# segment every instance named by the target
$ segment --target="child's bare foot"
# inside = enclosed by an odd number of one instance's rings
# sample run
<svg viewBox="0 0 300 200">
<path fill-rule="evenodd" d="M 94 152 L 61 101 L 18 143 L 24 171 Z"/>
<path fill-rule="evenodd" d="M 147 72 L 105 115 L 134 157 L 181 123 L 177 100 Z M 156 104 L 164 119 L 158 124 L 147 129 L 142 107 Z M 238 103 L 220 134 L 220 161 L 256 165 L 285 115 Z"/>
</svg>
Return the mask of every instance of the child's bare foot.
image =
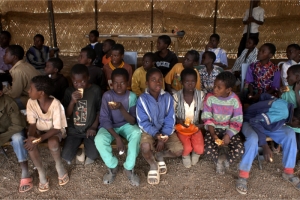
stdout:
<svg viewBox="0 0 300 200">
<path fill-rule="evenodd" d="M 135 186 L 139 186 L 140 182 L 140 180 L 137 174 L 134 174 L 134 170 L 128 170 L 124 169 L 124 173 L 129 180 L 131 185 Z"/>
<path fill-rule="evenodd" d="M 103 178 L 103 183 L 105 184 L 109 184 L 113 183 L 113 180 L 114 182 L 118 169 L 118 165 L 116 168 L 110 169 L 109 167 L 108 171 L 109 172 L 105 174 Z"/>
<path fill-rule="evenodd" d="M 182 156 L 183 164 L 186 168 L 190 168 L 192 165 L 191 156 L 189 155 L 185 156 Z"/>
<path fill-rule="evenodd" d="M 225 160 L 226 159 L 224 154 L 222 155 L 220 155 L 217 162 L 216 167 L 216 173 L 221 174 L 221 175 L 225 174 L 225 169 L 223 163 Z"/>
<path fill-rule="evenodd" d="M 200 154 L 196 154 L 195 152 L 192 152 L 191 158 L 192 162 L 192 165 L 196 165 L 198 163 L 200 156 Z"/>
</svg>

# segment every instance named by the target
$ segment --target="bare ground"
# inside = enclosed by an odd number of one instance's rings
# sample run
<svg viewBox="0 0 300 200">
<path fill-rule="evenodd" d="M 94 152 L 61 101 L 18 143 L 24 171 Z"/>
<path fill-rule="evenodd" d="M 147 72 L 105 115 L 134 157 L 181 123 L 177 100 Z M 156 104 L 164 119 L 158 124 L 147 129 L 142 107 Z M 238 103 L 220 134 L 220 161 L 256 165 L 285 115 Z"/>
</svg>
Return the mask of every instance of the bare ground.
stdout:
<svg viewBox="0 0 300 200">
<path fill-rule="evenodd" d="M 263 163 L 263 170 L 259 170 L 257 161 L 254 161 L 248 186 L 249 186 L 248 194 L 244 196 L 239 194 L 235 189 L 235 182 L 238 173 L 237 164 L 231 167 L 230 171 L 223 176 L 215 174 L 214 164 L 208 158 L 202 157 L 198 164 L 187 170 L 183 165 L 180 158 L 166 160 L 168 168 L 168 173 L 161 176 L 161 180 L 159 185 L 153 186 L 147 183 L 146 177 L 149 167 L 145 160 L 139 154 L 135 170 L 140 177 L 141 183 L 139 187 L 135 187 L 131 186 L 126 178 L 123 174 L 123 169 L 122 164 L 125 160 L 125 156 L 117 156 L 119 159 L 119 171 L 115 182 L 111 185 L 103 185 L 102 180 L 103 174 L 106 173 L 106 168 L 103 162 L 100 158 L 94 163 L 88 166 L 81 165 L 74 162 L 70 165 L 65 164 L 70 176 L 70 182 L 64 186 L 59 186 L 54 162 L 47 148 L 42 147 L 41 152 L 44 166 L 50 179 L 50 190 L 44 193 L 40 193 L 37 188 L 38 182 L 38 175 L 37 171 L 33 169 L 33 163 L 29 160 L 29 167 L 34 179 L 34 187 L 30 192 L 22 193 L 18 192 L 20 169 L 15 155 L 11 146 L 6 147 L 9 160 L 6 159 L 3 154 L 0 154 L 0 198 L 7 199 L 93 199 L 97 198 L 118 199 L 188 199 L 247 199 L 299 199 L 300 193 L 293 186 L 281 179 L 282 168 L 281 161 L 281 155 L 274 155 L 274 163 Z M 296 167 L 296 174 L 299 175 L 300 170 Z"/>
</svg>

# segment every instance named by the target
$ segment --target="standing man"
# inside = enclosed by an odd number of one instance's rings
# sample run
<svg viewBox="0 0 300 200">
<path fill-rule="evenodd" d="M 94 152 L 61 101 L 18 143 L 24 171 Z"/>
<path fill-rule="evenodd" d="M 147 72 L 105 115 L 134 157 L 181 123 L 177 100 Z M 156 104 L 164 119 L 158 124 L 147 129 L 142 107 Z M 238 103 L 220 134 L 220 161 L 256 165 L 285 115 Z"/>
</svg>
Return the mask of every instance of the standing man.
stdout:
<svg viewBox="0 0 300 200">
<path fill-rule="evenodd" d="M 243 33 L 243 36 L 240 42 L 238 49 L 238 54 L 237 56 L 239 57 L 244 49 L 245 49 L 247 38 L 247 33 L 249 23 L 250 25 L 250 32 L 249 37 L 259 37 L 259 33 L 258 30 L 259 26 L 264 24 L 264 9 L 259 6 L 260 2 L 260 0 L 252 0 L 253 2 L 253 7 L 252 14 L 249 18 L 249 9 L 246 10 L 243 20 L 243 24 L 245 25 Z"/>
</svg>

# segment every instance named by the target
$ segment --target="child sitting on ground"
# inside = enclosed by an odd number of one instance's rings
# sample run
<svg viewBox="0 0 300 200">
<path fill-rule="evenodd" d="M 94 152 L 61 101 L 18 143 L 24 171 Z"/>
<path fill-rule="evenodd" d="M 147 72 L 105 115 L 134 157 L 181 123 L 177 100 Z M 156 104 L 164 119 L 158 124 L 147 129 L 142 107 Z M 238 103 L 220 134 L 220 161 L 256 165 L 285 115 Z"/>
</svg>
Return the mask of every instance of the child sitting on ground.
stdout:
<svg viewBox="0 0 300 200">
<path fill-rule="evenodd" d="M 225 50 L 219 47 L 218 47 L 220 40 L 220 36 L 217 34 L 213 34 L 210 36 L 209 43 L 206 45 L 205 50 L 206 51 L 210 51 L 215 53 L 216 57 L 215 62 L 214 60 L 214 65 L 216 65 L 224 69 L 228 67 L 228 63 L 227 56 Z M 200 62 L 201 64 L 201 59 Z"/>
<path fill-rule="evenodd" d="M 203 92 L 206 93 L 211 93 L 213 90 L 214 86 L 214 82 L 218 74 L 222 72 L 223 70 L 222 68 L 214 65 L 213 63 L 215 62 L 216 56 L 213 52 L 209 51 L 205 51 L 202 55 L 201 66 L 200 66 L 197 68 L 199 72 L 201 80 L 201 87 Z"/>
<path fill-rule="evenodd" d="M 108 83 L 108 90 L 112 88 L 113 90 L 111 77 L 112 71 L 118 68 L 123 68 L 127 70 L 129 74 L 129 84 L 127 89 L 129 89 L 130 91 L 132 76 L 132 69 L 131 65 L 128 64 L 123 61 L 124 55 L 124 46 L 121 44 L 117 44 L 113 46 L 111 56 L 111 62 L 107 63 L 109 64 L 104 65 L 103 70 L 105 76 Z"/>
<path fill-rule="evenodd" d="M 47 61 L 45 69 L 46 76 L 47 75 L 53 80 L 54 84 L 54 91 L 52 95 L 53 96 L 57 99 L 61 101 L 62 101 L 64 94 L 65 90 L 68 88 L 69 84 L 67 78 L 62 74 L 59 72 L 62 70 L 63 66 L 63 61 L 59 58 L 51 58 Z"/>
<path fill-rule="evenodd" d="M 241 194 L 247 194 L 247 185 L 252 163 L 258 153 L 258 146 L 262 147 L 265 160 L 273 163 L 272 152 L 266 140 L 266 137 L 271 137 L 274 141 L 282 146 L 283 152 L 283 157 L 282 159 L 284 170 L 281 177 L 292 184 L 296 189 L 300 190 L 300 182 L 298 177 L 294 175 L 294 169 L 296 161 L 297 146 L 295 136 L 295 132 L 289 127 L 283 124 L 291 122 L 293 114 L 293 105 L 281 99 L 277 99 L 269 94 L 265 93 L 260 96 L 260 101 L 250 106 L 244 114 L 244 121 L 242 129 L 242 132 L 245 136 L 246 140 L 244 144 L 245 148 L 245 152 L 239 166 L 239 177 L 236 183 L 236 190 Z"/>
<path fill-rule="evenodd" d="M 290 66 L 298 64 L 300 64 L 300 46 L 297 44 L 291 44 L 287 47 L 286 52 L 286 54 L 288 58 L 288 61 L 283 64 L 282 67 L 281 72 L 282 82 L 284 86 L 288 86 L 287 77 L 287 70 L 288 70 Z"/>
<path fill-rule="evenodd" d="M 195 70 L 196 72 L 195 66 L 199 65 L 198 64 L 199 58 L 199 53 L 195 50 L 191 50 L 187 52 L 184 58 L 184 62 L 182 63 L 177 63 L 168 73 L 165 77 L 166 89 L 166 91 L 172 94 L 182 89 L 182 83 L 180 77 L 181 77 L 180 74 L 185 68 L 191 68 Z M 201 88 L 201 83 L 199 73 L 197 73 L 196 88 L 198 90 L 202 89 Z"/>
<path fill-rule="evenodd" d="M 93 64 L 93 63 L 96 58 L 96 53 L 93 49 L 89 48 L 82 48 L 80 54 L 78 58 L 78 63 L 81 64 L 85 65 L 88 69 L 89 73 L 89 84 L 94 84 L 99 86 L 103 92 L 106 91 L 107 86 L 104 75 L 102 69 L 94 65 Z"/>
<path fill-rule="evenodd" d="M 44 74 L 44 68 L 46 67 L 46 63 L 50 57 L 51 58 L 54 57 L 54 49 L 50 49 L 49 46 L 45 46 L 44 43 L 44 36 L 40 34 L 36 34 L 34 37 L 34 46 L 30 47 L 26 53 L 26 57 L 27 61 L 39 71 L 40 71 L 41 74 Z"/>
<path fill-rule="evenodd" d="M 26 123 L 23 116 L 21 114 L 17 105 L 13 99 L 3 93 L 3 87 L 1 79 L 0 82 L 0 108 L 1 112 L 0 121 L 1 126 L 0 127 L 0 147 L 11 139 L 11 144 L 13 148 L 21 167 L 22 172 L 20 184 L 19 188 L 19 192 L 27 192 L 33 188 L 32 180 L 33 180 L 29 173 L 28 169 L 27 152 L 24 147 L 24 141 L 26 137 L 24 130 Z"/>
<path fill-rule="evenodd" d="M 114 70 L 111 75 L 113 89 L 108 91 L 103 95 L 100 116 L 100 128 L 95 139 L 96 146 L 104 162 L 108 168 L 108 173 L 104 175 L 103 180 L 104 184 L 111 184 L 115 179 L 118 169 L 118 160 L 112 153 L 111 141 L 116 140 L 117 148 L 121 156 L 126 150 L 124 145 L 120 136 L 124 137 L 128 142 L 128 147 L 126 160 L 123 165 L 125 174 L 129 180 L 131 185 L 135 186 L 139 186 L 140 180 L 138 176 L 134 172 L 134 168 L 137 157 L 139 153 L 139 145 L 141 136 L 141 132 L 139 128 L 136 124 L 136 105 L 137 97 L 134 93 L 127 90 L 129 75 L 125 69 L 121 68 Z"/>
<path fill-rule="evenodd" d="M 149 69 L 153 68 L 155 63 L 154 58 L 154 54 L 151 52 L 147 52 L 143 57 L 143 61 L 142 59 L 143 64 L 144 65 L 135 70 L 132 77 L 132 81 L 131 88 L 134 93 L 138 96 L 140 96 L 145 90 L 147 86 L 146 85 L 146 74 Z M 164 87 L 163 88 L 164 90 Z"/>
<path fill-rule="evenodd" d="M 30 87 L 30 83 L 32 78 L 41 74 L 31 65 L 23 60 L 24 54 L 24 50 L 21 46 L 17 45 L 10 45 L 6 50 L 5 54 L 3 57 L 4 62 L 13 66 L 10 70 L 9 72 L 12 78 L 12 83 L 11 87 L 4 87 L 3 92 L 15 100 L 20 110 L 26 109 L 26 105 L 29 97 L 28 95 L 28 91 Z"/>
<path fill-rule="evenodd" d="M 259 96 L 263 93 L 275 94 L 280 88 L 280 74 L 279 67 L 273 64 L 270 60 L 274 55 L 276 51 L 275 45 L 271 43 L 265 43 L 260 47 L 257 58 L 257 62 L 251 64 L 248 68 L 246 75 L 245 82 L 248 86 L 243 93 L 242 102 L 245 103 L 253 103 L 259 101 Z"/>
<path fill-rule="evenodd" d="M 241 54 L 236 60 L 231 70 L 235 75 L 237 79 L 241 79 L 241 72 L 242 64 L 246 63 L 246 64 L 250 65 L 251 63 L 255 62 L 257 58 L 258 50 L 256 47 L 259 41 L 260 40 L 256 37 L 252 37 L 249 37 L 246 43 L 246 47 Z"/>
<path fill-rule="evenodd" d="M 162 35 L 158 37 L 157 42 L 157 52 L 155 52 L 155 62 L 156 60 L 155 66 L 159 69 L 160 69 L 164 77 L 166 76 L 168 72 L 172 69 L 175 64 L 178 63 L 178 59 L 175 53 L 169 50 L 168 48 L 171 43 L 171 38 L 167 35 Z"/>
<path fill-rule="evenodd" d="M 89 34 L 89 40 L 90 44 L 85 47 L 87 48 L 94 49 L 95 53 L 96 53 L 96 57 L 93 62 L 92 65 L 102 68 L 103 67 L 102 60 L 103 54 L 104 56 L 103 49 L 103 44 L 98 42 L 99 36 L 99 32 L 96 30 L 91 30 Z"/>
<path fill-rule="evenodd" d="M 56 164 L 56 169 L 58 173 L 58 182 L 60 186 L 67 184 L 69 181 L 69 176 L 63 165 L 61 157 L 60 143 L 65 134 L 65 129 L 67 125 L 64 109 L 59 100 L 58 100 L 51 96 L 54 88 L 53 81 L 47 76 L 37 76 L 32 79 L 28 93 L 29 93 L 30 99 L 28 100 L 26 112 L 27 112 L 27 119 L 29 124 L 28 133 L 28 139 L 25 140 L 24 146 L 27 150 L 39 174 L 39 180 L 40 182 L 38 188 L 41 193 L 49 190 L 49 180 L 43 167 L 42 162 L 38 148 L 38 143 L 40 143 L 47 140 L 49 149 Z"/>
<path fill-rule="evenodd" d="M 102 58 L 102 64 L 105 65 L 109 63 L 110 61 L 111 63 L 111 53 L 112 47 L 117 43 L 114 40 L 110 39 L 106 39 L 103 43 L 103 50 L 104 56 Z"/>
<path fill-rule="evenodd" d="M 96 85 L 88 83 L 89 77 L 89 73 L 88 69 L 85 65 L 81 64 L 77 64 L 72 67 L 71 72 L 71 77 L 73 85 L 67 89 L 65 93 L 63 102 L 66 109 L 66 117 L 69 118 L 68 123 L 68 130 L 64 145 L 62 152 L 62 158 L 67 161 L 68 164 L 70 164 L 76 154 L 78 149 L 82 142 L 84 145 L 86 158 L 85 163 L 86 165 L 94 162 L 94 161 L 99 155 L 95 145 L 94 140 L 98 127 L 99 115 L 101 100 L 101 89 Z"/>
<path fill-rule="evenodd" d="M 200 129 L 201 127 L 200 122 L 201 110 L 203 109 L 203 105 L 204 93 L 201 91 L 196 89 L 196 84 L 198 76 L 198 72 L 193 69 L 189 68 L 185 68 L 180 75 L 183 88 L 174 94 L 174 104 L 176 119 L 176 124 L 175 128 L 177 131 L 177 135 L 183 145 L 184 150 L 182 156 L 183 163 L 186 168 L 190 168 L 192 165 L 196 165 L 198 161 L 200 156 L 204 151 L 204 141 L 202 133 Z M 185 135 L 176 128 L 178 127 L 186 130 L 194 126 L 197 129 L 190 135 Z"/>
<path fill-rule="evenodd" d="M 163 80 L 163 76 L 160 70 L 156 68 L 151 68 L 146 75 L 146 82 L 147 88 L 143 94 L 139 98 L 137 102 L 137 116 L 138 124 L 142 132 L 140 145 L 143 156 L 150 166 L 150 170 L 148 174 L 147 180 L 149 184 L 158 184 L 160 181 L 160 174 L 167 174 L 167 167 L 164 158 L 169 157 L 178 157 L 182 155 L 183 147 L 177 136 L 174 132 L 175 119 L 173 103 L 174 104 L 172 96 L 168 93 L 162 90 Z M 152 154 L 156 151 L 155 155 Z"/>
<path fill-rule="evenodd" d="M 230 72 L 226 71 L 221 73 L 216 77 L 213 92 L 206 95 L 202 116 L 205 127 L 207 131 L 205 135 L 205 151 L 207 155 L 211 156 L 216 166 L 216 172 L 220 174 L 224 174 L 226 169 L 243 154 L 243 144 L 238 133 L 242 127 L 243 117 L 242 106 L 238 97 L 232 90 L 236 82 L 235 76 Z"/>
</svg>

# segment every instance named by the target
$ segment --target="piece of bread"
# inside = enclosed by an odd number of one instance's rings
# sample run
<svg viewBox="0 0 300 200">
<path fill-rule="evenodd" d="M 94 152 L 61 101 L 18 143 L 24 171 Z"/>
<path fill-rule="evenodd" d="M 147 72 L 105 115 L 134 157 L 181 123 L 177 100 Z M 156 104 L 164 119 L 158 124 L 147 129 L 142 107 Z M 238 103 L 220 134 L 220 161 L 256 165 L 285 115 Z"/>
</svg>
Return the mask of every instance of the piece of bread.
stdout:
<svg viewBox="0 0 300 200">
<path fill-rule="evenodd" d="M 168 138 L 168 136 L 166 135 L 161 135 L 160 137 L 163 139 Z"/>
<path fill-rule="evenodd" d="M 223 144 L 223 141 L 221 139 L 217 139 L 216 141 L 215 139 L 215 143 L 219 146 Z"/>
<path fill-rule="evenodd" d="M 187 118 L 186 118 L 184 123 L 186 126 L 190 126 L 191 122 L 191 119 Z"/>
<path fill-rule="evenodd" d="M 281 91 L 282 89 L 282 92 L 288 92 L 289 91 L 289 87 L 287 86 L 283 86 L 285 87 L 282 87 Z"/>
<path fill-rule="evenodd" d="M 82 88 L 78 88 L 78 90 L 81 94 L 82 95 L 83 95 L 84 89 Z"/>
<path fill-rule="evenodd" d="M 116 102 L 111 101 L 109 102 L 107 103 L 112 106 L 116 106 Z"/>
</svg>

